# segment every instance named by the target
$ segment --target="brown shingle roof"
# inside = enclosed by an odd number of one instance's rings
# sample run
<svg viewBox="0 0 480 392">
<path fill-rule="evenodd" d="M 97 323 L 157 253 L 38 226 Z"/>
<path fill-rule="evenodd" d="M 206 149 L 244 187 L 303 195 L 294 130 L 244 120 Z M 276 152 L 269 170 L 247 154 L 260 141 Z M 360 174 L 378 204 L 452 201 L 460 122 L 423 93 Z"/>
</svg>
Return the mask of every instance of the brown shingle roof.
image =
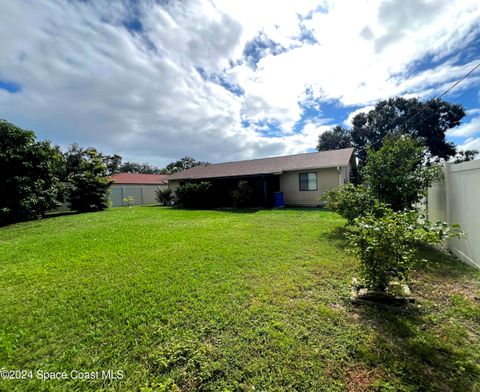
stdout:
<svg viewBox="0 0 480 392">
<path fill-rule="evenodd" d="M 196 166 L 178 173 L 170 175 L 169 180 L 174 180 L 197 179 L 227 177 L 242 176 L 265 174 L 280 173 L 286 171 L 320 168 L 343 166 L 347 166 L 353 152 L 353 148 L 317 152 L 275 157 L 259 159 L 213 164 L 205 166 Z"/>
<path fill-rule="evenodd" d="M 167 185 L 168 181 L 169 175 L 150 174 L 128 173 L 118 173 L 109 177 L 117 184 L 136 184 L 163 185 Z"/>
</svg>

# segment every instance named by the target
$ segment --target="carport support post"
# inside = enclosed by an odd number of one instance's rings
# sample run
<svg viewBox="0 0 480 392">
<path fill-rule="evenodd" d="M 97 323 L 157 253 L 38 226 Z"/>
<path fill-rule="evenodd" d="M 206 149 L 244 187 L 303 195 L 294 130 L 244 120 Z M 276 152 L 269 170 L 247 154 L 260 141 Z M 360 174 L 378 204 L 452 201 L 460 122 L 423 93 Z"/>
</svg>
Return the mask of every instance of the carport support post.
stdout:
<svg viewBox="0 0 480 392">
<path fill-rule="evenodd" d="M 264 197 L 265 207 L 267 204 L 267 187 L 266 178 L 264 174 L 263 178 L 264 192 Z"/>
</svg>

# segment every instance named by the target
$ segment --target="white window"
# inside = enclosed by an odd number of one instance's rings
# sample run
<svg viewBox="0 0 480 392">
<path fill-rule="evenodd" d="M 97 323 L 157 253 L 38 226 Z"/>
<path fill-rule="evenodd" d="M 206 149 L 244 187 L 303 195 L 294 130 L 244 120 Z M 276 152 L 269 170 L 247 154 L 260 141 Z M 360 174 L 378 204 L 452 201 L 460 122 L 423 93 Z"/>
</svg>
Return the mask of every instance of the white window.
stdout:
<svg viewBox="0 0 480 392">
<path fill-rule="evenodd" d="M 310 172 L 308 173 L 299 173 L 299 190 L 302 191 L 314 191 L 318 190 L 317 185 L 317 173 L 315 172 Z"/>
</svg>

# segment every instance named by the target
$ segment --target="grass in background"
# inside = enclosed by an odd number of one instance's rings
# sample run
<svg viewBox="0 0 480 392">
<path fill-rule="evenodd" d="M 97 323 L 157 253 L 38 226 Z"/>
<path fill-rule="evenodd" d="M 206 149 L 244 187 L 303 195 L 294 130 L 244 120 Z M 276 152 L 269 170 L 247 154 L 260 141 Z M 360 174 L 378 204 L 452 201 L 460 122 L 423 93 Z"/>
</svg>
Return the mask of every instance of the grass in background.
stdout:
<svg viewBox="0 0 480 392">
<path fill-rule="evenodd" d="M 342 228 L 345 222 L 335 214 L 324 210 L 294 209 L 251 211 L 191 211 L 157 207 L 112 208 L 106 212 L 64 216 L 0 228 L 0 368 L 52 371 L 69 371 L 123 370 L 123 380 L 61 381 L 39 381 L 34 378 L 20 381 L 0 380 L 1 390 L 83 390 L 87 389 L 138 390 L 300 390 L 358 391 L 372 389 L 397 391 L 434 390 L 476 390 L 480 375 L 480 274 L 448 255 L 432 249 L 423 249 L 420 253 L 430 261 L 420 265 L 411 286 L 418 305 L 406 311 L 369 307 L 354 307 L 348 302 L 351 278 L 357 274 L 357 260 L 346 254 Z"/>
</svg>

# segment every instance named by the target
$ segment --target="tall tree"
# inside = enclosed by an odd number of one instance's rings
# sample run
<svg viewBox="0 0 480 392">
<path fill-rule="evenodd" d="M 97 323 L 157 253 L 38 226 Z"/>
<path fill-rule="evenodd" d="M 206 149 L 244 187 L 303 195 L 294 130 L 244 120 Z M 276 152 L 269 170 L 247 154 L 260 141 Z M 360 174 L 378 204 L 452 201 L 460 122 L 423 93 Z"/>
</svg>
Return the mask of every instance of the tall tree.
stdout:
<svg viewBox="0 0 480 392">
<path fill-rule="evenodd" d="M 0 120 L 0 223 L 4 223 L 39 218 L 47 211 L 60 206 L 64 196 L 63 187 L 60 182 L 59 177 L 63 162 L 63 157 L 59 148 L 51 145 L 48 141 L 37 141 L 34 132 L 24 130 L 4 120 Z"/>
<path fill-rule="evenodd" d="M 79 164 L 68 176 L 71 186 L 69 194 L 69 200 L 71 209 L 79 212 L 98 211 L 106 209 L 109 205 L 110 186 L 113 182 L 108 177 L 108 169 L 103 156 L 91 147 L 83 151 Z"/>
<path fill-rule="evenodd" d="M 122 164 L 122 158 L 121 156 L 117 154 L 112 154 L 114 155 L 103 155 L 103 160 L 107 167 L 107 174 L 110 175 L 116 174 L 120 173 L 120 169 Z"/>
<path fill-rule="evenodd" d="M 478 150 L 465 150 L 463 151 L 458 151 L 455 157 L 454 156 L 454 163 L 460 163 L 470 161 L 475 159 L 475 157 L 479 154 Z"/>
<path fill-rule="evenodd" d="M 85 148 L 80 147 L 77 143 L 72 143 L 69 147 L 66 153 L 64 154 L 65 158 L 65 164 L 64 177 L 68 176 L 71 173 L 78 171 L 80 164 L 91 147 Z M 119 173 L 121 168 L 122 158 L 119 154 L 108 155 L 97 152 L 98 156 L 102 159 L 107 167 L 107 174 L 110 175 Z"/>
<path fill-rule="evenodd" d="M 409 98 L 396 97 L 378 102 L 373 110 L 366 113 L 359 113 L 352 120 L 353 128 L 351 132 L 352 142 L 360 162 L 360 167 L 365 164 L 367 146 L 377 150 L 382 147 L 382 140 L 386 135 L 405 134 L 424 141 L 427 158 L 438 161 L 442 159 L 447 160 L 456 154 L 455 144 L 446 141 L 445 134 L 448 129 L 458 126 L 465 115 L 464 108 L 460 105 L 449 103 L 440 99 L 433 99 L 423 102 L 416 98 Z"/>
<path fill-rule="evenodd" d="M 206 162 L 197 161 L 193 158 L 186 156 L 175 162 L 170 163 L 166 166 L 166 170 L 171 174 L 179 172 L 190 168 L 195 166 L 202 165 L 207 165 L 210 163 Z"/>
<path fill-rule="evenodd" d="M 131 161 L 123 163 L 120 167 L 120 172 L 127 173 L 131 173 L 152 174 L 167 174 L 165 169 L 161 169 L 155 166 L 145 163 L 129 162 Z"/>
<path fill-rule="evenodd" d="M 352 146 L 352 140 L 350 130 L 341 127 L 338 125 L 334 127 L 334 128 L 323 133 L 319 137 L 319 141 L 317 147 L 316 146 L 317 151 L 325 151 L 338 149 L 347 148 Z"/>
</svg>

